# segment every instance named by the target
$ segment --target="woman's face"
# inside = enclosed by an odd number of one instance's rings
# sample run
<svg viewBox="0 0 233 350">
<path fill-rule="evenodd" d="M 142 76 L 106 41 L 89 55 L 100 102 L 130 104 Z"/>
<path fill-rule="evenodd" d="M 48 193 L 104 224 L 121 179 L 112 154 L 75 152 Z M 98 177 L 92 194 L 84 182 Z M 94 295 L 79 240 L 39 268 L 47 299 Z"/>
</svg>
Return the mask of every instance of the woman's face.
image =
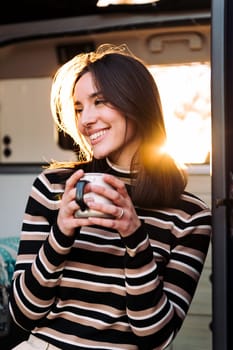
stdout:
<svg viewBox="0 0 233 350">
<path fill-rule="evenodd" d="M 140 138 L 137 132 L 134 122 L 129 119 L 126 119 L 124 115 L 109 104 L 104 98 L 101 91 L 97 91 L 91 73 L 87 72 L 77 81 L 74 91 L 74 103 L 77 115 L 78 124 L 78 128 L 81 134 L 83 134 L 91 146 L 93 151 L 93 154 L 96 159 L 107 157 L 114 163 L 125 168 L 129 167 L 132 158 L 140 143 Z"/>
</svg>

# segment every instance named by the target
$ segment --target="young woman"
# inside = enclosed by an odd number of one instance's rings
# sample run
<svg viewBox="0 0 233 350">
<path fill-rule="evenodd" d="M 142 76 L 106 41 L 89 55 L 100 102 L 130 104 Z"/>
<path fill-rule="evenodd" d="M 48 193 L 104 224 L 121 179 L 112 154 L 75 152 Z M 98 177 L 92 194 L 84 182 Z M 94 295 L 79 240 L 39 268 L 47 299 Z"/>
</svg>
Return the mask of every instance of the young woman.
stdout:
<svg viewBox="0 0 233 350">
<path fill-rule="evenodd" d="M 80 147 L 77 163 L 57 164 L 42 172 L 35 180 L 26 208 L 10 300 L 10 310 L 15 323 L 31 333 L 29 340 L 14 349 L 64 349 L 68 350 L 85 349 L 111 350 L 164 349 L 172 342 L 184 321 L 197 286 L 209 246 L 211 227 L 210 210 L 204 202 L 192 194 L 185 192 L 186 176 L 169 155 L 164 152 L 166 135 L 159 94 L 153 78 L 143 63 L 127 51 L 125 47 L 113 47 L 105 44 L 95 52 L 77 55 L 58 70 L 53 83 L 51 95 L 51 107 L 53 115 L 60 128 L 69 133 Z M 94 210 L 111 216 L 106 218 L 101 216 L 77 217 L 73 214 L 81 208 L 76 199 L 76 185 L 85 173 L 104 173 L 104 180 L 111 188 L 89 183 L 86 190 L 110 199 L 110 205 L 89 199 L 87 204 L 90 211 Z"/>
</svg>

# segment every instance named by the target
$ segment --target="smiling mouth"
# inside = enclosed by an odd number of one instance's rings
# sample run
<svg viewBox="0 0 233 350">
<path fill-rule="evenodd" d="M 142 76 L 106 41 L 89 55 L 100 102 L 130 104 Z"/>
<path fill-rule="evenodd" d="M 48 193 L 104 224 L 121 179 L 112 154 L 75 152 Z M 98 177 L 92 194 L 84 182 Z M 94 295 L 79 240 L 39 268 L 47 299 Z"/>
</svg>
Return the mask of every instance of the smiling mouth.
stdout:
<svg viewBox="0 0 233 350">
<path fill-rule="evenodd" d="M 104 130 L 102 130 L 95 133 L 89 136 L 90 140 L 93 141 L 104 135 L 107 131 L 106 129 Z"/>
</svg>

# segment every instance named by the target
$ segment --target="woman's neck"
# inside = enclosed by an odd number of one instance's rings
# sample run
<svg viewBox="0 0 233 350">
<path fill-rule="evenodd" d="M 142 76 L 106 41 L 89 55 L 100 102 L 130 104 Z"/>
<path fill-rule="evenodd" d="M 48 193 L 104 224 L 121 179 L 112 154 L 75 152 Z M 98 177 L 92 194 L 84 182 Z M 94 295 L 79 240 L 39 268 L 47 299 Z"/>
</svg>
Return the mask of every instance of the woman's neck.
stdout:
<svg viewBox="0 0 233 350">
<path fill-rule="evenodd" d="M 110 167 L 114 169 L 122 172 L 126 172 L 129 173 L 130 171 L 130 165 L 126 166 L 124 166 L 117 164 L 113 162 L 112 162 L 107 156 L 106 161 Z"/>
</svg>

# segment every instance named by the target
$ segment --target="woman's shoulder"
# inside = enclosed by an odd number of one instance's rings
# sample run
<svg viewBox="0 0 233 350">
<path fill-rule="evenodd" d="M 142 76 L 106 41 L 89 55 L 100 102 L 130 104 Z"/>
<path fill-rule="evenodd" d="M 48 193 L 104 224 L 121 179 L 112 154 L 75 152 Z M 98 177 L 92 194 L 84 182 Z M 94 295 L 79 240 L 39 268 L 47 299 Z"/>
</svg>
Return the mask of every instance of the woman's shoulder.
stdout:
<svg viewBox="0 0 233 350">
<path fill-rule="evenodd" d="M 77 168 L 62 167 L 60 167 L 55 168 L 49 168 L 43 169 L 41 173 L 37 176 L 40 178 L 45 178 L 51 183 L 62 183 L 66 181 L 74 172 L 76 169 Z"/>
<path fill-rule="evenodd" d="M 79 169 L 83 169 L 85 171 L 90 163 L 91 162 L 53 162 L 47 167 L 42 170 L 38 177 L 42 178 L 46 178 L 49 182 L 54 183 L 65 183 L 65 182 L 75 171 Z"/>
<path fill-rule="evenodd" d="M 182 217 L 185 221 L 195 217 L 202 216 L 206 216 L 211 217 L 211 210 L 208 205 L 203 199 L 192 193 L 185 190 L 179 197 L 171 206 L 159 207 L 149 209 L 143 208 L 137 208 L 138 212 L 142 215 L 147 216 L 154 216 L 156 217 L 162 215 L 166 220 L 170 220 L 171 217 L 179 217 L 182 221 Z"/>
<path fill-rule="evenodd" d="M 186 191 L 184 191 L 181 195 L 179 200 L 177 203 L 177 207 L 189 212 L 191 214 L 189 215 L 194 215 L 197 213 L 201 211 L 205 211 L 210 213 L 210 209 L 207 203 L 201 198 L 193 193 Z"/>
</svg>

